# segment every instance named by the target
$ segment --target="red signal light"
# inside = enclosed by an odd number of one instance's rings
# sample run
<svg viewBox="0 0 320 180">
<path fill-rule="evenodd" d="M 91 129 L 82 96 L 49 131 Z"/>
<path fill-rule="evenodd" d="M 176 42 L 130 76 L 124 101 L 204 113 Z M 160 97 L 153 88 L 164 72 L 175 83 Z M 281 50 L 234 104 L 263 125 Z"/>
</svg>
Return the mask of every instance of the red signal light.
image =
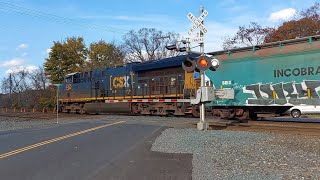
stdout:
<svg viewBox="0 0 320 180">
<path fill-rule="evenodd" d="M 210 62 L 208 57 L 206 56 L 200 56 L 197 60 L 196 62 L 197 68 L 200 72 L 201 73 L 208 69 L 209 69 L 210 65 L 211 67 L 211 62 Z"/>
<path fill-rule="evenodd" d="M 199 63 L 202 67 L 206 67 L 208 64 L 207 60 L 205 58 L 201 58 L 200 60 L 199 58 Z"/>
</svg>

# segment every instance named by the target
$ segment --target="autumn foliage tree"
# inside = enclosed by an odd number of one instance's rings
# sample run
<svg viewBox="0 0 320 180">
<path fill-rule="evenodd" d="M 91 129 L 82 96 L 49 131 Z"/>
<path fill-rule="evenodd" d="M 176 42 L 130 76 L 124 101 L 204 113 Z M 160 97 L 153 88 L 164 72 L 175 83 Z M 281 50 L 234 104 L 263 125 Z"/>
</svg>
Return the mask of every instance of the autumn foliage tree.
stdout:
<svg viewBox="0 0 320 180">
<path fill-rule="evenodd" d="M 58 83 L 62 83 L 64 76 L 70 73 L 91 70 L 116 67 L 124 64 L 124 60 L 125 54 L 121 47 L 116 45 L 115 43 L 108 43 L 103 40 L 97 41 L 90 44 L 89 48 L 86 47 L 83 37 L 71 37 L 62 42 L 58 41 L 54 43 L 49 54 L 49 56 L 45 61 L 44 65 L 44 69 L 48 77 L 53 84 Z"/>
<path fill-rule="evenodd" d="M 125 55 L 121 48 L 114 43 L 108 43 L 103 40 L 98 41 L 100 42 L 94 42 L 90 44 L 88 51 L 88 55 L 89 59 L 87 62 L 87 69 L 95 69 L 112 68 L 124 64 L 124 59 Z"/>
<path fill-rule="evenodd" d="M 62 83 L 64 76 L 69 73 L 81 71 L 84 67 L 86 58 L 87 58 L 87 49 L 84 43 L 84 41 L 82 37 L 70 37 L 72 38 L 68 38 L 64 41 L 60 42 L 59 41 L 55 42 L 51 49 L 51 51 L 48 58 L 46 58 L 46 62 L 44 63 L 44 67 L 46 74 L 50 77 L 48 77 L 51 81 L 51 83 Z"/>
<path fill-rule="evenodd" d="M 240 26 L 237 32 L 234 36 L 225 38 L 223 45 L 223 49 L 239 48 L 239 47 L 259 45 L 261 44 L 298 38 L 309 36 L 320 35 L 320 3 L 315 3 L 314 5 L 307 9 L 300 11 L 293 20 L 283 22 L 280 26 L 275 28 L 265 27 L 260 26 L 259 23 L 251 22 L 249 26 Z"/>
<path fill-rule="evenodd" d="M 319 35 L 320 33 L 320 5 L 319 3 L 315 3 L 314 5 L 307 9 L 300 12 L 296 19 L 285 22 L 280 26 L 272 33 L 271 33 L 266 37 L 265 41 L 266 43 L 270 42 L 281 41 L 283 40 L 299 38 L 308 36 Z"/>
</svg>

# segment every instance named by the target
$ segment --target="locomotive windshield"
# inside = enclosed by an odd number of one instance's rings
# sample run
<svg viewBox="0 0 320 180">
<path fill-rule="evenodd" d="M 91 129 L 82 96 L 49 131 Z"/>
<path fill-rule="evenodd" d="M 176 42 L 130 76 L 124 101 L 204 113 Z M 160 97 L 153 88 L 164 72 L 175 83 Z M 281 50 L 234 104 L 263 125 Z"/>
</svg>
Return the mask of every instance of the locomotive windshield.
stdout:
<svg viewBox="0 0 320 180">
<path fill-rule="evenodd" d="M 64 82 L 67 83 L 79 83 L 80 81 L 80 74 L 77 72 L 73 73 L 71 73 L 66 75 L 64 78 Z"/>
</svg>

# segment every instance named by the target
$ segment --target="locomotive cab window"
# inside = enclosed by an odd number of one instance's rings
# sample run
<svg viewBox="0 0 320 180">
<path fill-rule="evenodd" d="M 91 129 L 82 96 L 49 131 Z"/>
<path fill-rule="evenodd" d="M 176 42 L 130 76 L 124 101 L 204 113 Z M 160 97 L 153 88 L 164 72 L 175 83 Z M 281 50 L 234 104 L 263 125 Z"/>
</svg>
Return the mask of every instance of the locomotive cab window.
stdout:
<svg viewBox="0 0 320 180">
<path fill-rule="evenodd" d="M 84 72 L 84 78 L 85 78 L 89 77 L 89 73 L 88 72 Z"/>
<path fill-rule="evenodd" d="M 76 74 L 74 75 L 73 76 L 73 83 L 80 83 L 80 74 Z"/>
<path fill-rule="evenodd" d="M 70 84 L 75 83 L 79 83 L 80 81 L 80 73 L 73 73 L 66 75 L 64 78 L 64 82 Z"/>
<path fill-rule="evenodd" d="M 80 72 L 80 81 L 81 83 L 85 82 L 84 73 L 83 71 L 81 74 Z"/>
<path fill-rule="evenodd" d="M 72 76 L 69 76 L 65 78 L 65 83 L 73 83 L 73 82 L 72 78 L 73 80 Z"/>
</svg>

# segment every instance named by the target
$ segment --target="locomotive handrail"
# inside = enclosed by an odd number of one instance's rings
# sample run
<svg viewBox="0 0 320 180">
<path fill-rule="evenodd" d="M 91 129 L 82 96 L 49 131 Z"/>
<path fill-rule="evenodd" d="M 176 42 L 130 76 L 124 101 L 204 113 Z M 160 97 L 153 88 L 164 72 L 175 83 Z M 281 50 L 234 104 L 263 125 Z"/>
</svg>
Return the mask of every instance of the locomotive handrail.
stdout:
<svg viewBox="0 0 320 180">
<path fill-rule="evenodd" d="M 127 87 L 122 88 L 118 88 L 110 90 L 106 90 L 106 96 L 102 94 L 101 93 L 101 97 L 106 98 L 111 97 L 114 99 L 121 97 L 124 99 L 129 98 L 127 97 L 134 98 L 134 96 L 140 96 L 143 98 L 150 98 L 154 96 L 158 96 L 163 98 L 167 97 L 171 95 L 178 98 L 181 94 L 185 94 L 184 93 L 183 85 L 179 84 L 177 85 L 160 85 L 155 87 L 157 88 L 153 91 L 151 87 L 146 87 L 134 88 L 130 87 L 126 88 Z"/>
</svg>

